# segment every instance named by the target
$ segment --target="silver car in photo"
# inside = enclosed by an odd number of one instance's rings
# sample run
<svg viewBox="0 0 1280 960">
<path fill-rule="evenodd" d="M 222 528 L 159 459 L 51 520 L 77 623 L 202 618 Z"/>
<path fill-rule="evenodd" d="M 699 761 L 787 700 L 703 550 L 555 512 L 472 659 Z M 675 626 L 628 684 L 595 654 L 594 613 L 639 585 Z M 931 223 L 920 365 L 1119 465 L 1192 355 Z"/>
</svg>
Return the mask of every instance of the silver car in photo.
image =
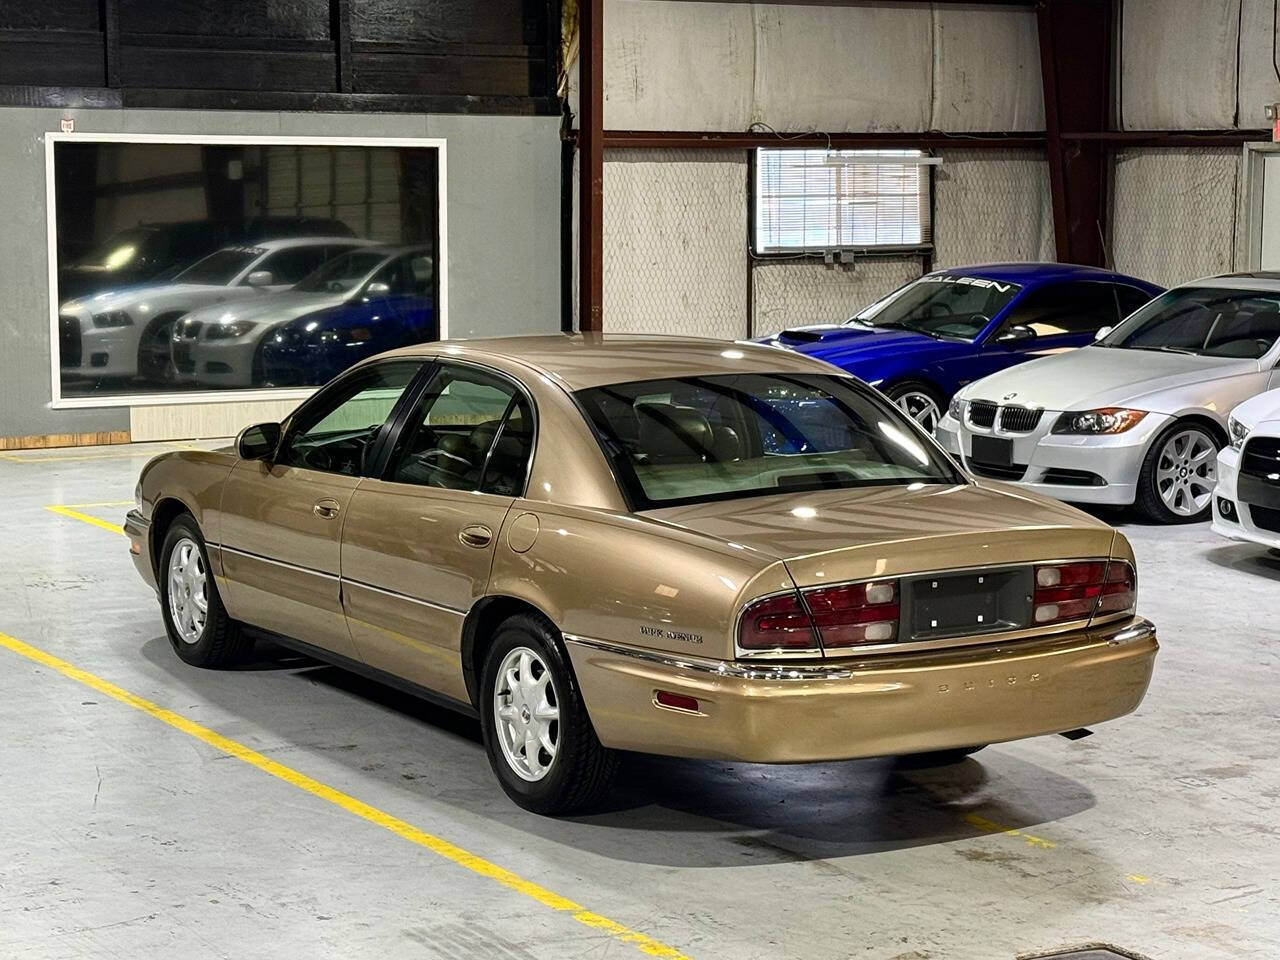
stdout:
<svg viewBox="0 0 1280 960">
<path fill-rule="evenodd" d="M 1238 403 L 1280 384 L 1280 275 L 1238 274 L 1195 281 L 1163 293 L 1087 347 L 1029 362 L 980 380 L 959 391 L 937 429 L 938 439 L 976 474 L 1011 482 L 1069 502 L 1136 506 L 1153 521 L 1167 523 L 1206 519 L 1217 478 L 1217 451 L 1228 444 L 1228 414 Z"/>
<path fill-rule="evenodd" d="M 172 357 L 179 381 L 207 388 L 239 388 L 261 385 L 260 350 L 269 334 L 293 320 L 354 301 L 384 296 L 401 286 L 418 284 L 426 291 L 432 283 L 433 262 L 430 245 L 394 247 L 379 246 L 349 252 L 325 264 L 292 288 L 257 301 L 213 306 L 190 313 L 174 327 L 171 344 Z"/>
<path fill-rule="evenodd" d="M 65 377 L 140 377 L 149 382 L 166 382 L 170 373 L 170 341 L 175 321 L 188 312 L 209 305 L 259 298 L 289 288 L 331 258 L 372 242 L 349 237 L 317 236 L 266 240 L 256 244 L 224 247 L 193 263 L 168 282 L 132 286 L 67 301 L 60 306 L 61 373 Z M 65 348 L 73 342 L 77 349 Z"/>
</svg>

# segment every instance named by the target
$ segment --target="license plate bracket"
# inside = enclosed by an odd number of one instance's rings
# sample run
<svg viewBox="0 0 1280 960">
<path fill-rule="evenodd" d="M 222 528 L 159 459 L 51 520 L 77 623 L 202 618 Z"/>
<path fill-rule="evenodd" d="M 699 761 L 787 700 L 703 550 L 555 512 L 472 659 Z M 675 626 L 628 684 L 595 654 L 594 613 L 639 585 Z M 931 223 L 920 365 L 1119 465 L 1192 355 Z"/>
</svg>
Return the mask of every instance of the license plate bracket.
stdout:
<svg viewBox="0 0 1280 960">
<path fill-rule="evenodd" d="M 971 441 L 971 450 L 970 459 L 978 463 L 1002 467 L 1011 467 L 1013 463 L 1013 444 L 1010 439 L 980 435 L 973 435 Z"/>
<path fill-rule="evenodd" d="M 907 622 L 903 632 L 913 640 L 926 640 L 944 637 L 956 637 L 1020 629 L 1030 625 L 1033 588 L 1032 575 L 1029 566 L 991 570 L 953 572 L 909 578 L 902 582 L 903 611 Z"/>
</svg>

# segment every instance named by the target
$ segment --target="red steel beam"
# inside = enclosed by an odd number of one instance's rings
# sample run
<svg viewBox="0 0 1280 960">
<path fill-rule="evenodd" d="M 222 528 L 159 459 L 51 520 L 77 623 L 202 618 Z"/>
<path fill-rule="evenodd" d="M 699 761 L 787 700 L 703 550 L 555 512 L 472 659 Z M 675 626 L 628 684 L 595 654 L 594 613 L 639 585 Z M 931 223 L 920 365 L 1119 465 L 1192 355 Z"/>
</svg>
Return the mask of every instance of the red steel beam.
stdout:
<svg viewBox="0 0 1280 960">
<path fill-rule="evenodd" d="M 605 140 L 603 126 L 603 0 L 579 0 L 579 45 L 580 129 L 578 138 L 579 160 L 579 328 L 581 332 L 598 332 L 602 330 L 603 264 L 603 154 Z"/>
<path fill-rule="evenodd" d="M 630 131 L 622 130 L 608 130 L 603 133 L 605 148 L 660 148 L 749 149 L 759 147 L 812 147 L 840 149 L 917 148 L 957 147 L 968 148 L 1045 148 L 1046 136 L 1039 132 L 991 133 L 987 132 L 948 134 L 935 131 L 896 133 L 822 133 L 778 134 L 762 132 Z"/>
</svg>

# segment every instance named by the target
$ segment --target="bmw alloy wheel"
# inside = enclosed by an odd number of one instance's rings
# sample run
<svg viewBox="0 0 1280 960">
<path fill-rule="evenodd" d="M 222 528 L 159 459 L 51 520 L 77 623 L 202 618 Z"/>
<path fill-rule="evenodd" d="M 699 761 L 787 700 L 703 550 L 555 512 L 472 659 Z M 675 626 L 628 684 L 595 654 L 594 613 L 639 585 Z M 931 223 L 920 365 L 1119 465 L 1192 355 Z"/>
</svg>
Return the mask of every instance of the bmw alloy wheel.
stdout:
<svg viewBox="0 0 1280 960">
<path fill-rule="evenodd" d="M 1160 449 L 1155 465 L 1155 478 L 1156 488 L 1165 506 L 1174 514 L 1180 517 L 1196 516 L 1209 505 L 1216 480 L 1217 447 L 1211 436 L 1198 428 L 1189 428 L 1172 434 Z"/>
<path fill-rule="evenodd" d="M 493 707 L 496 735 L 506 762 L 519 777 L 530 782 L 539 781 L 547 775 L 555 761 L 560 742 L 560 714 L 556 690 L 550 672 L 538 653 L 527 647 L 516 647 L 507 654 L 499 667 L 493 697 Z"/>
<path fill-rule="evenodd" d="M 933 434 L 941 415 L 941 411 L 935 399 L 924 392 L 911 390 L 896 398 L 894 402 L 912 419 L 916 421 L 926 432 Z"/>
<path fill-rule="evenodd" d="M 174 628 L 184 643 L 197 644 L 204 631 L 208 610 L 207 575 L 202 554 L 198 545 L 191 538 L 183 537 L 173 547 L 169 555 L 168 576 L 168 600 L 170 617 Z"/>
</svg>

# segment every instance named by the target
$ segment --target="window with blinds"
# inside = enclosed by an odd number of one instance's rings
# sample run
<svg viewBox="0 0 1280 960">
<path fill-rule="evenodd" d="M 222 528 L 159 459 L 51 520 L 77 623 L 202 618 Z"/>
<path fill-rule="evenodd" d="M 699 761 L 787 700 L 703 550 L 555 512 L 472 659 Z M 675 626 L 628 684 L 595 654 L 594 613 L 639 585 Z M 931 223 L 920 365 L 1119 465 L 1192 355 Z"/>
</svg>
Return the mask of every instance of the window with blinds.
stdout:
<svg viewBox="0 0 1280 960">
<path fill-rule="evenodd" d="M 826 251 L 926 247 L 932 243 L 929 163 L 932 159 L 920 150 L 843 150 L 760 148 L 756 149 L 754 245 L 756 254 L 819 253 Z"/>
</svg>

